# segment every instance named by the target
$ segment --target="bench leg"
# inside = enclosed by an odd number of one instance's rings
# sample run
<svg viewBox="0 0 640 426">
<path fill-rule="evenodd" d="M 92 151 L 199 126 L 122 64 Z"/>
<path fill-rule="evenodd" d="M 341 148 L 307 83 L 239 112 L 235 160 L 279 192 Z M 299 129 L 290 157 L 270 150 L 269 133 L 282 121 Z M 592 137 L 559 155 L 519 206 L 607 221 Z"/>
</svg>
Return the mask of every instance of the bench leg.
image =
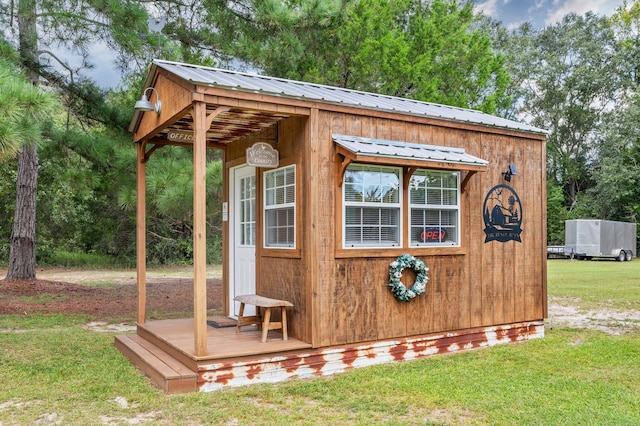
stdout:
<svg viewBox="0 0 640 426">
<path fill-rule="evenodd" d="M 262 330 L 262 334 L 261 341 L 262 343 L 266 342 L 269 329 L 270 321 L 271 307 L 266 307 L 265 310 L 263 319 Z"/>
<path fill-rule="evenodd" d="M 281 307 L 281 322 L 282 328 L 283 340 L 286 341 L 288 340 L 287 324 L 286 311 L 286 307 Z"/>
<path fill-rule="evenodd" d="M 244 312 L 244 307 L 245 307 L 244 303 L 241 302 L 240 307 L 236 330 L 236 333 L 240 333 L 241 329 L 242 320 Z"/>
</svg>

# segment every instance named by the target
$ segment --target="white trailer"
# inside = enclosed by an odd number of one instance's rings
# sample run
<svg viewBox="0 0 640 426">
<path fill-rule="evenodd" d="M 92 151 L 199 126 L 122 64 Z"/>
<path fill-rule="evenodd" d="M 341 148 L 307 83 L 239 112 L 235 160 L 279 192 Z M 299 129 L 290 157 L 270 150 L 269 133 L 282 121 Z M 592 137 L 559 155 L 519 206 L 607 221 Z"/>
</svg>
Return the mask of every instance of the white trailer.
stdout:
<svg viewBox="0 0 640 426">
<path fill-rule="evenodd" d="M 636 254 L 636 223 L 621 222 L 605 220 L 579 219 L 577 220 L 565 220 L 565 240 L 564 255 L 570 258 L 583 259 L 589 260 L 593 258 L 614 258 L 620 261 L 630 261 Z"/>
</svg>

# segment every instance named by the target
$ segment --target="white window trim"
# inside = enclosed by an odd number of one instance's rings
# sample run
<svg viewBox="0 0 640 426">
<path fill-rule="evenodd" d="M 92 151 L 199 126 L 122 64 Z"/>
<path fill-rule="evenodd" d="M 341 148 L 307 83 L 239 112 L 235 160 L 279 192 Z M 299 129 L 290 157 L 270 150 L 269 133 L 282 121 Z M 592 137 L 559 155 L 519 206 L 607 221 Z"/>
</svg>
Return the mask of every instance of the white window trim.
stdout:
<svg viewBox="0 0 640 426">
<path fill-rule="evenodd" d="M 249 181 L 253 180 L 253 193 L 251 197 L 240 198 L 240 205 L 239 207 L 241 210 L 245 208 L 245 203 L 253 206 L 253 218 L 249 217 L 242 220 L 242 215 L 246 212 L 239 212 L 240 216 L 237 220 L 242 230 L 239 237 L 239 246 L 244 247 L 255 247 L 256 241 L 256 218 L 257 212 L 255 211 L 256 205 L 256 194 L 257 190 L 256 186 L 256 177 L 254 173 L 253 175 L 240 178 L 240 185 L 245 184 L 249 179 Z M 250 232 L 249 236 L 244 234 L 246 231 L 248 225 Z M 240 187 L 240 194 L 247 189 Z"/>
<path fill-rule="evenodd" d="M 286 166 L 264 172 L 263 177 L 263 224 L 263 248 L 267 249 L 286 250 L 296 249 L 297 233 L 297 210 L 296 206 L 297 200 L 297 175 L 296 164 Z M 285 170 L 292 167 L 294 175 L 294 181 L 293 185 L 294 193 L 294 201 L 290 203 L 277 204 L 268 206 L 266 201 L 267 197 L 266 175 L 269 173 L 274 173 L 280 170 Z M 267 237 L 268 233 L 267 220 L 267 211 L 274 210 L 288 209 L 289 208 L 293 208 L 293 244 L 287 244 L 269 245 Z"/>
<path fill-rule="evenodd" d="M 342 248 L 346 250 L 371 249 L 426 248 L 460 248 L 462 244 L 462 194 L 461 190 L 462 176 L 461 171 L 454 171 L 426 168 L 418 169 L 417 171 L 452 173 L 457 174 L 456 197 L 457 205 L 411 204 L 410 189 L 402 184 L 404 171 L 402 167 L 394 166 L 383 166 L 367 163 L 351 163 L 354 165 L 370 167 L 377 167 L 397 170 L 400 184 L 399 199 L 397 204 L 372 203 L 364 202 L 346 202 L 344 175 L 342 185 L 342 230 Z M 399 231 L 400 240 L 398 245 L 368 243 L 355 245 L 347 242 L 347 219 L 346 212 L 348 207 L 397 208 L 399 212 Z M 448 210 L 457 212 L 455 228 L 455 242 L 429 243 L 413 243 L 411 236 L 411 214 L 413 209 L 441 211 Z M 405 205 L 403 201 L 405 196 L 407 197 L 407 209 L 403 212 Z M 406 241 L 409 246 L 404 246 Z"/>
<path fill-rule="evenodd" d="M 406 216 L 407 224 L 407 240 L 409 244 L 409 247 L 415 248 L 434 247 L 461 247 L 461 206 L 461 173 L 457 171 L 442 171 L 434 169 L 425 169 L 417 169 L 416 172 L 423 171 L 443 173 L 453 173 L 457 174 L 456 197 L 457 201 L 457 205 L 417 204 L 411 204 L 410 188 L 406 188 L 409 202 Z M 456 222 L 456 234 L 455 243 L 448 243 L 444 242 L 434 243 L 413 243 L 411 236 L 411 231 L 412 227 L 411 220 L 411 214 L 413 209 L 422 210 L 431 210 L 435 211 L 450 210 L 457 212 Z M 444 189 L 448 188 L 440 188 Z"/>
<path fill-rule="evenodd" d="M 403 178 L 403 171 L 402 167 L 394 166 L 382 166 L 374 164 L 362 163 L 351 163 L 354 165 L 369 167 L 376 167 L 382 169 L 390 169 L 398 171 L 399 189 L 398 194 L 399 198 L 397 203 L 391 204 L 368 202 L 347 202 L 345 199 L 345 183 L 343 176 L 342 195 L 342 247 L 345 249 L 374 249 L 387 248 L 391 249 L 403 247 L 402 234 L 403 236 L 403 216 L 402 212 L 403 200 L 403 190 L 402 186 Z M 377 244 L 372 243 L 364 244 L 353 244 L 347 243 L 346 229 L 347 229 L 346 219 L 347 207 L 393 208 L 398 210 L 398 245 L 381 243 Z"/>
</svg>

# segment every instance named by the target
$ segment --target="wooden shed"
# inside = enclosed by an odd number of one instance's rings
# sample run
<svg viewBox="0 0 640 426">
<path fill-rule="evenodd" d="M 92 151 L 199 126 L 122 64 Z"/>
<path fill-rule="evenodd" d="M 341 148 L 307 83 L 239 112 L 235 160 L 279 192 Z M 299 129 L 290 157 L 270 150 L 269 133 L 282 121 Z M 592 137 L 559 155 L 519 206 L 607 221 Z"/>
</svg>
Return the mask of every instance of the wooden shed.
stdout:
<svg viewBox="0 0 640 426">
<path fill-rule="evenodd" d="M 208 391 L 230 386 L 332 374 L 356 367 L 542 337 L 546 312 L 546 215 L 545 132 L 538 128 L 471 110 L 295 81 L 179 63 L 154 60 L 147 77 L 144 95 L 146 111 L 136 110 L 130 126 L 138 151 L 137 275 L 138 293 L 137 334 L 116 337 L 116 346 L 166 391 Z M 146 317 L 145 168 L 154 151 L 170 144 L 193 150 L 194 310 L 192 319 L 147 321 Z M 285 329 L 267 330 L 265 343 L 259 326 L 212 328 L 206 304 L 206 151 L 209 147 L 224 151 L 223 303 L 225 316 L 236 320 L 241 313 L 237 295 L 255 295 L 288 302 Z M 250 299 L 243 315 L 264 315 L 267 309 L 253 307 Z M 274 309 L 270 321 L 282 322 Z"/>
</svg>

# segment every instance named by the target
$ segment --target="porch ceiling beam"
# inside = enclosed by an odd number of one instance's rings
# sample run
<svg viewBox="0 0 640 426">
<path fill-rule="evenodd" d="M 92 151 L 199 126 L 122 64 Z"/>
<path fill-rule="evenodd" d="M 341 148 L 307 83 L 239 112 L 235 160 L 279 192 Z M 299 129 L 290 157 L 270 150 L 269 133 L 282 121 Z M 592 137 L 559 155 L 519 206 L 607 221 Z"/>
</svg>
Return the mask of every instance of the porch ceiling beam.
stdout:
<svg viewBox="0 0 640 426">
<path fill-rule="evenodd" d="M 175 146 L 182 147 L 193 148 L 193 142 L 188 142 L 172 141 L 166 138 L 157 137 L 148 141 L 148 144 L 153 144 L 157 146 Z M 225 149 L 228 144 L 207 141 L 207 148 Z"/>
<path fill-rule="evenodd" d="M 194 101 L 204 101 L 210 105 L 230 106 L 230 107 L 257 111 L 268 114 L 277 114 L 285 116 L 310 116 L 310 102 L 284 97 L 276 97 L 268 95 L 233 90 L 216 87 L 198 86 L 196 90 L 203 91 L 192 95 Z"/>
</svg>

